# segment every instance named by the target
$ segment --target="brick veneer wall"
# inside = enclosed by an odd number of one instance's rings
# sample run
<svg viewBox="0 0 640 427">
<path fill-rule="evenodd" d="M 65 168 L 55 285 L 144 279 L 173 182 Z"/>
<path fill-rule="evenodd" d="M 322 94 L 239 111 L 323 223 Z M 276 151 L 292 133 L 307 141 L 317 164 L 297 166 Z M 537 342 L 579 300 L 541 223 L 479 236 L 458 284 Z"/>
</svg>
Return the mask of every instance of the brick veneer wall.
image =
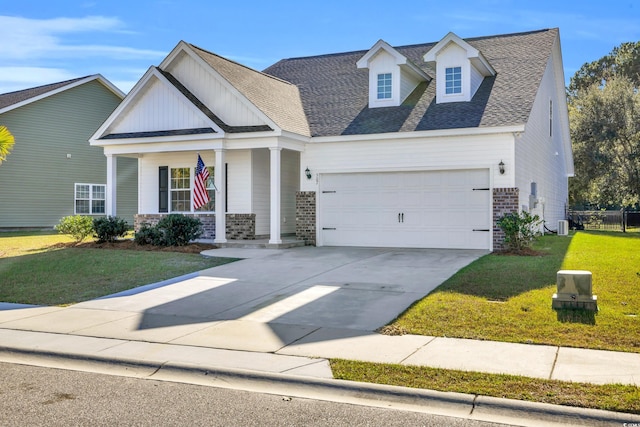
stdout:
<svg viewBox="0 0 640 427">
<path fill-rule="evenodd" d="M 493 188 L 493 247 L 494 251 L 504 249 L 504 233 L 497 225 L 497 220 L 507 213 L 514 213 L 519 211 L 519 188 Z"/>
<path fill-rule="evenodd" d="M 296 239 L 300 240 L 304 240 L 306 245 L 316 245 L 316 192 L 312 191 L 300 191 L 296 193 Z"/>
<path fill-rule="evenodd" d="M 255 240 L 255 214 L 251 213 L 252 214 L 226 214 L 226 227 L 227 239 L 242 240 Z"/>
<path fill-rule="evenodd" d="M 255 214 L 227 214 L 226 219 L 226 226 L 227 238 L 232 239 L 251 240 L 255 239 Z M 184 214 L 184 215 L 198 218 L 202 222 L 203 232 L 202 239 L 215 239 L 215 214 L 203 214 L 198 213 L 194 214 Z M 134 216 L 134 228 L 137 232 L 144 222 L 152 226 L 156 225 L 165 214 L 138 214 Z"/>
</svg>

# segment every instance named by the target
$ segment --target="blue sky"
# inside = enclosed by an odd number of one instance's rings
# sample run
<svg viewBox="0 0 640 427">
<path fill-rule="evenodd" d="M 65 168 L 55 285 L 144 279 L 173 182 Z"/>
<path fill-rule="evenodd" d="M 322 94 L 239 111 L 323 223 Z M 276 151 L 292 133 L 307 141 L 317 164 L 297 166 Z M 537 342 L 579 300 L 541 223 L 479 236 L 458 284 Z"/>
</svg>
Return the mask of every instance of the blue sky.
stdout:
<svg viewBox="0 0 640 427">
<path fill-rule="evenodd" d="M 280 59 L 368 49 L 381 38 L 394 46 L 438 41 L 451 30 L 463 38 L 517 32 L 556 27 L 560 28 L 566 80 L 584 63 L 598 59 L 623 42 L 640 40 L 640 3 L 635 0 L 583 1 L 565 0 L 546 1 L 508 0 L 439 1 L 423 0 L 335 0 L 309 1 L 247 0 L 235 1 L 207 0 L 122 0 L 99 1 L 83 0 L 29 1 L 0 0 L 0 93 L 8 92 L 92 74 L 100 73 L 126 93 L 151 65 L 158 65 L 181 39 L 259 70 L 263 69 Z"/>
</svg>

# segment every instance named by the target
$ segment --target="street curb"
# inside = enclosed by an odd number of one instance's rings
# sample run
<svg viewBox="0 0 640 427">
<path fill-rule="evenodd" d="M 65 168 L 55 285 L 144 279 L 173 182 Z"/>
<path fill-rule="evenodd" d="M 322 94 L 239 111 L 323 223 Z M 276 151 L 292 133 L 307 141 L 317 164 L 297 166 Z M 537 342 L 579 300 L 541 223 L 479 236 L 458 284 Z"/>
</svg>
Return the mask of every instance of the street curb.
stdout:
<svg viewBox="0 0 640 427">
<path fill-rule="evenodd" d="M 166 362 L 145 362 L 123 358 L 106 358 L 41 350 L 29 350 L 4 347 L 0 346 L 0 362 L 14 363 L 163 381 L 175 382 L 295 397 L 425 413 L 524 426 L 559 425 L 601 426 L 610 425 L 640 425 L 640 415 L 629 414 L 475 395 L 333 379 L 326 379 L 278 373 L 229 368 L 210 367 L 194 364 Z"/>
</svg>

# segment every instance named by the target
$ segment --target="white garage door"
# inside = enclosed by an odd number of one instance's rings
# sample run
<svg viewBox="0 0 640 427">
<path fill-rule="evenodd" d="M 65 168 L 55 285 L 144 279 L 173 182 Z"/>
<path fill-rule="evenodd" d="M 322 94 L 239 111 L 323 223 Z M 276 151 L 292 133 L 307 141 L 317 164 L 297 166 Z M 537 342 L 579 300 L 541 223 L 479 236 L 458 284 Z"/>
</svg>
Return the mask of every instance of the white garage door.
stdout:
<svg viewBox="0 0 640 427">
<path fill-rule="evenodd" d="M 488 169 L 469 170 L 415 172 L 325 174 L 321 176 L 319 200 L 319 225 L 321 244 L 328 246 L 356 246 L 489 249 L 491 236 L 490 228 L 490 206 L 489 173 Z"/>
</svg>

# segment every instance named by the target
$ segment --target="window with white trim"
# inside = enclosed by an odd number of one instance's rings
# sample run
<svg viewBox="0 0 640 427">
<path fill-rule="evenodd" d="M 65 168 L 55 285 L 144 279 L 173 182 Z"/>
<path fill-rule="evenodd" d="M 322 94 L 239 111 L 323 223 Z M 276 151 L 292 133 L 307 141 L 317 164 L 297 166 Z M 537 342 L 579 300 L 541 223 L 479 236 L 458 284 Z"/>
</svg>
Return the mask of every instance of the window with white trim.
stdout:
<svg viewBox="0 0 640 427">
<path fill-rule="evenodd" d="M 206 189 L 209 196 L 210 201 L 206 204 L 197 209 L 196 208 L 196 212 L 211 212 L 215 211 L 215 195 L 214 174 L 214 167 L 209 166 L 205 168 L 209 171 L 209 176 L 206 182 Z M 195 175 L 195 168 L 194 169 L 194 177 Z"/>
<path fill-rule="evenodd" d="M 461 67 L 447 67 L 445 70 L 445 94 L 462 94 L 462 76 Z"/>
<path fill-rule="evenodd" d="M 191 189 L 190 170 L 189 166 L 184 168 L 170 168 L 170 183 L 169 187 L 170 193 L 170 212 L 191 212 Z"/>
<path fill-rule="evenodd" d="M 377 99 L 392 99 L 392 73 L 384 73 L 382 74 L 378 74 L 377 89 Z"/>
<path fill-rule="evenodd" d="M 106 210 L 106 184 L 95 184 L 75 183 L 74 199 L 75 203 L 74 209 L 74 213 L 80 215 L 96 215 L 105 214 Z"/>
</svg>

